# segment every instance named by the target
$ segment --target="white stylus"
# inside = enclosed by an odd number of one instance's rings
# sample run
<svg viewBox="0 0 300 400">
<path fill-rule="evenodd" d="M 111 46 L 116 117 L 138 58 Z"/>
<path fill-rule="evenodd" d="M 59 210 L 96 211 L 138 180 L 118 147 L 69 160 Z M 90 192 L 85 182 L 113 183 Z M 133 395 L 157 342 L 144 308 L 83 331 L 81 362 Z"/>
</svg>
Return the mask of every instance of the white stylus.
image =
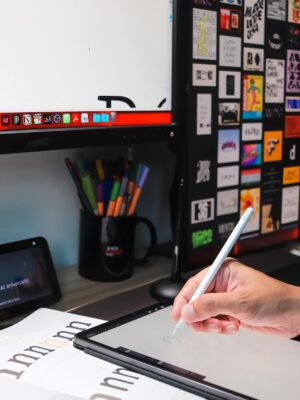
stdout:
<svg viewBox="0 0 300 400">
<path fill-rule="evenodd" d="M 216 258 L 213 263 L 208 270 L 206 274 L 191 298 L 188 303 L 191 303 L 201 295 L 204 294 L 215 277 L 229 253 L 243 231 L 252 216 L 254 211 L 253 208 L 250 207 L 246 209 L 241 218 L 230 235 Z M 180 327 L 184 322 L 182 317 L 177 323 L 171 335 L 174 336 Z"/>
</svg>

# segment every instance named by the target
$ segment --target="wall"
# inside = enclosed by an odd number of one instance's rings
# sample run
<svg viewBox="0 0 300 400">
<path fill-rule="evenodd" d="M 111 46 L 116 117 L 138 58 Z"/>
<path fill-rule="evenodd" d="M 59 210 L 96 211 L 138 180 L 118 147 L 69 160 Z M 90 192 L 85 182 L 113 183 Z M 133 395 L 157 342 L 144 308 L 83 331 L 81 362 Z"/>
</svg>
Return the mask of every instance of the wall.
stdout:
<svg viewBox="0 0 300 400">
<path fill-rule="evenodd" d="M 0 244 L 36 236 L 44 236 L 48 241 L 55 266 L 61 267 L 77 263 L 79 227 L 79 212 L 80 204 L 73 184 L 64 165 L 64 158 L 68 156 L 73 160 L 80 158 L 113 158 L 127 153 L 127 148 L 104 148 L 54 151 L 35 153 L 0 155 Z M 173 179 L 174 164 L 175 160 L 173 154 L 165 144 L 148 144 L 135 146 L 133 154 L 134 158 L 143 162 L 151 167 L 150 174 L 139 203 L 137 213 L 150 218 L 157 228 L 158 238 L 159 243 L 170 240 L 171 236 L 169 216 L 168 191 Z M 146 235 L 141 231 L 140 247 L 147 241 Z"/>
</svg>

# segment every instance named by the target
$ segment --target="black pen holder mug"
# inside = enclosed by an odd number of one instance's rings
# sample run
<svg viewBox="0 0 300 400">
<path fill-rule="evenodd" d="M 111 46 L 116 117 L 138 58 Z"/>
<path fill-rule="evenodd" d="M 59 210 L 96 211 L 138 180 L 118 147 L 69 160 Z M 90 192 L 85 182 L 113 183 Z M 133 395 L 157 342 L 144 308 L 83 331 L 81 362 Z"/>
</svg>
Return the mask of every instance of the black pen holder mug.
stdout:
<svg viewBox="0 0 300 400">
<path fill-rule="evenodd" d="M 100 281 L 117 281 L 129 278 L 133 272 L 133 264 L 144 264 L 152 253 L 156 245 L 157 237 L 154 225 L 147 218 L 136 216 L 106 217 L 95 216 L 87 211 L 81 210 L 80 215 L 79 261 L 79 274 L 83 277 L 91 280 Z M 149 231 L 150 235 L 150 243 L 145 255 L 139 259 L 135 258 L 135 238 L 136 226 L 139 224 L 145 224 Z"/>
</svg>

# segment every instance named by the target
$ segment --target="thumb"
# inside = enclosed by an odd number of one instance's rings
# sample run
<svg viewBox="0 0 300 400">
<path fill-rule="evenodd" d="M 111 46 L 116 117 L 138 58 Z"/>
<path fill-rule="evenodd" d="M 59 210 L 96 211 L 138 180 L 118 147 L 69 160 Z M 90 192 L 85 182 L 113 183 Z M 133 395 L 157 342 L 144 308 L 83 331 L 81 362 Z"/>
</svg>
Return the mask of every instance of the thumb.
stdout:
<svg viewBox="0 0 300 400">
<path fill-rule="evenodd" d="M 235 312 L 237 303 L 236 296 L 231 291 L 227 293 L 209 293 L 202 295 L 196 300 L 191 303 L 184 306 L 181 314 L 182 318 L 187 322 L 192 322 L 203 321 L 221 314 L 233 316 Z"/>
</svg>

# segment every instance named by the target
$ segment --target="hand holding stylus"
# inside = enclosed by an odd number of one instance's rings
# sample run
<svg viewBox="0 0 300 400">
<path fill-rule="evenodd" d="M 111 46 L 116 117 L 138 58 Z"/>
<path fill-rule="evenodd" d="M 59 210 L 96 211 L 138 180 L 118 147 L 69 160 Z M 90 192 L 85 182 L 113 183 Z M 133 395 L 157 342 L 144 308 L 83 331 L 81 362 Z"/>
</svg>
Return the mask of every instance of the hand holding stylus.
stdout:
<svg viewBox="0 0 300 400">
<path fill-rule="evenodd" d="M 284 283 L 246 266 L 234 259 L 228 257 L 215 274 L 215 278 L 211 280 L 204 294 L 200 296 L 196 294 L 208 278 L 212 267 L 206 268 L 190 279 L 187 282 L 175 299 L 172 311 L 172 319 L 176 321 L 181 320 L 198 332 L 210 332 L 226 334 L 232 334 L 237 332 L 241 326 L 256 331 L 289 338 L 300 336 L 300 288 Z"/>
<path fill-rule="evenodd" d="M 191 303 L 206 292 L 209 287 L 215 278 L 221 267 L 224 261 L 228 255 L 249 221 L 254 213 L 253 208 L 249 207 L 245 211 L 237 224 L 227 240 L 220 251 L 213 263 L 209 268 L 206 273 L 199 285 L 194 291 L 192 295 L 189 299 L 190 304 Z M 174 336 L 178 330 L 183 324 L 184 320 L 180 318 L 173 331 L 171 336 Z"/>
</svg>

